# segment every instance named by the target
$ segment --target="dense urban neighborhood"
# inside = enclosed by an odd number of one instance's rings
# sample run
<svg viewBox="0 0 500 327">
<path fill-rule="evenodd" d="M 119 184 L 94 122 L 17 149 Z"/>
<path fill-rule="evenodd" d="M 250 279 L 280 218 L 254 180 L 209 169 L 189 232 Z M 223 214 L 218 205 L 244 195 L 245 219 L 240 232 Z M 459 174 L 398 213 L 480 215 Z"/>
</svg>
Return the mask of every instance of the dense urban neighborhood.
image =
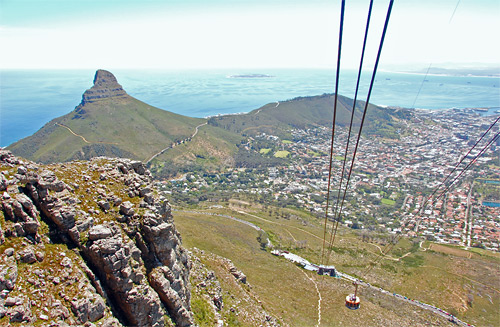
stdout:
<svg viewBox="0 0 500 327">
<path fill-rule="evenodd" d="M 466 110 L 451 109 L 439 111 L 413 110 L 411 119 L 401 121 L 404 127 L 395 131 L 396 137 L 386 137 L 379 135 L 362 135 L 340 218 L 342 223 L 352 228 L 424 237 L 432 241 L 478 247 L 498 251 L 500 240 L 500 142 L 498 138 L 480 158 L 448 188 L 451 183 L 486 145 L 500 129 L 495 125 L 484 138 L 472 151 L 468 152 L 488 129 L 496 117 L 480 115 L 472 109 Z M 292 129 L 286 138 L 263 133 L 247 138 L 247 143 L 239 145 L 241 150 L 268 160 L 253 167 L 232 168 L 221 171 L 188 173 L 179 178 L 160 183 L 174 203 L 196 204 L 201 201 L 225 201 L 235 197 L 251 199 L 264 205 L 299 208 L 321 217 L 325 215 L 330 159 L 331 130 L 323 127 L 304 129 Z M 348 127 L 336 128 L 332 165 L 329 218 L 336 219 L 335 208 L 341 206 L 359 125 L 350 137 L 347 159 L 344 164 L 345 147 L 348 137 Z M 450 175 L 459 161 L 467 155 L 460 166 Z M 448 177 L 447 181 L 439 188 L 443 180 Z M 342 178 L 342 188 L 338 187 Z"/>
</svg>

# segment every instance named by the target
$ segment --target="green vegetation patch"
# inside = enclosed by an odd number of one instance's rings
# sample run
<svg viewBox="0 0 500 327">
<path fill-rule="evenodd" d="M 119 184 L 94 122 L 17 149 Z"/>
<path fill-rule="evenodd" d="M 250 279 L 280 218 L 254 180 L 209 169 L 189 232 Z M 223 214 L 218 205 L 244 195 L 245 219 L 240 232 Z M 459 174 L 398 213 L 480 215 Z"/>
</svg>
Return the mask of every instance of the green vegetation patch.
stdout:
<svg viewBox="0 0 500 327">
<path fill-rule="evenodd" d="M 484 285 L 494 285 L 498 264 L 497 258 L 475 255 L 471 258 L 446 256 L 432 251 L 422 251 L 419 239 L 402 238 L 388 256 L 380 261 L 368 275 L 363 272 L 379 258 L 380 251 L 389 239 L 377 237 L 370 242 L 362 242 L 361 237 L 351 230 L 339 225 L 337 236 L 329 261 L 341 271 L 360 278 L 383 288 L 426 303 L 432 303 L 448 311 L 462 305 L 461 300 L 449 305 L 451 292 L 467 300 L 469 294 L 474 294 L 473 304 L 465 313 L 459 312 L 458 317 L 476 325 L 495 325 L 498 309 L 498 296 L 496 290 Z M 318 317 L 310 314 L 318 301 L 316 293 L 310 291 L 314 286 L 299 268 L 282 258 L 277 258 L 261 248 L 265 234 L 256 232 L 241 223 L 219 216 L 187 214 L 179 212 L 175 214 L 176 223 L 187 247 L 195 247 L 230 258 L 237 267 L 246 274 L 249 282 L 252 286 L 252 292 L 269 314 L 283 319 L 284 323 L 294 326 L 313 326 Z M 284 209 L 292 215 L 287 218 L 280 214 L 281 208 L 255 205 L 248 197 L 241 197 L 241 202 L 249 203 L 248 214 L 242 214 L 237 211 L 220 208 L 213 212 L 237 217 L 255 224 L 263 229 L 276 248 L 287 249 L 314 263 L 321 261 L 323 238 L 323 222 L 306 213 L 302 214 L 296 210 Z M 346 325 L 371 325 L 364 316 L 375 317 L 380 310 L 384 311 L 379 320 L 392 319 L 398 320 L 400 325 L 413 325 L 409 322 L 401 320 L 400 312 L 404 311 L 414 319 L 428 321 L 429 312 L 415 314 L 413 306 L 408 307 L 398 301 L 397 314 L 384 306 L 387 301 L 379 302 L 380 293 L 373 298 L 362 292 L 365 301 L 363 318 L 342 314 L 345 307 L 337 305 L 345 298 L 345 287 L 340 280 L 326 278 L 318 285 L 322 295 L 334 299 L 326 303 L 324 309 L 332 314 L 324 317 L 322 322 L 325 326 Z M 226 309 L 241 301 L 236 295 L 241 293 L 232 278 L 219 278 L 225 293 L 224 285 L 230 286 L 230 293 L 224 297 L 224 308 L 221 315 L 227 324 L 246 326 L 241 309 L 235 313 Z M 280 276 L 285 276 L 295 285 L 293 289 L 285 287 Z M 227 272 L 216 260 L 210 270 Z M 485 254 L 492 252 L 475 248 Z M 318 276 L 311 273 L 310 277 L 314 279 Z M 424 242 L 423 248 L 427 248 L 429 244 Z M 400 261 L 393 260 L 404 256 Z M 237 316 L 239 321 L 232 321 Z"/>
<path fill-rule="evenodd" d="M 260 149 L 259 153 L 261 154 L 265 154 L 264 155 L 269 153 L 269 151 L 270 153 L 272 149 L 270 148 L 262 148 L 264 149 Z"/>
<path fill-rule="evenodd" d="M 421 255 L 411 255 L 402 259 L 403 262 L 406 266 L 411 267 L 418 267 L 423 265 L 424 261 L 424 257 Z"/>
<path fill-rule="evenodd" d="M 285 144 L 292 144 L 293 142 L 289 140 L 282 140 L 282 143 Z"/>
<path fill-rule="evenodd" d="M 396 203 L 396 201 L 389 199 L 383 198 L 382 200 L 381 198 L 381 203 L 387 205 L 394 206 Z"/>
<path fill-rule="evenodd" d="M 199 295 L 195 292 L 193 292 L 193 297 L 191 302 L 192 310 L 194 314 L 194 318 L 196 323 L 200 326 L 213 326 L 215 320 L 215 316 L 211 307 L 208 301 L 204 300 L 201 295 Z"/>
<path fill-rule="evenodd" d="M 321 153 L 313 151 L 307 151 L 307 154 L 314 157 L 320 157 L 321 155 Z"/>
<path fill-rule="evenodd" d="M 277 151 L 274 155 L 274 157 L 281 158 L 287 158 L 290 154 L 290 152 L 285 150 L 281 151 Z"/>
</svg>

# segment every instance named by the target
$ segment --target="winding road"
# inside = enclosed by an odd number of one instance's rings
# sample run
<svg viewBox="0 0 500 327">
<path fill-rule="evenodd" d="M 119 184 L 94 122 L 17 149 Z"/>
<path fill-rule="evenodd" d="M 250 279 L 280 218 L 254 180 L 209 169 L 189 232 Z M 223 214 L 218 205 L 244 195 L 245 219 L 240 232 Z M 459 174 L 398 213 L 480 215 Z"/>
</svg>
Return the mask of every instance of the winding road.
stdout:
<svg viewBox="0 0 500 327">
<path fill-rule="evenodd" d="M 195 127 L 195 132 L 189 137 L 183 140 L 178 142 L 178 144 L 181 144 L 189 141 L 193 139 L 197 134 L 199 130 L 199 128 L 203 126 L 208 124 L 208 122 L 205 122 Z M 147 164 L 151 161 L 158 156 L 162 154 L 166 151 L 174 147 L 175 147 L 175 142 L 152 156 L 152 157 L 143 163 Z"/>
</svg>

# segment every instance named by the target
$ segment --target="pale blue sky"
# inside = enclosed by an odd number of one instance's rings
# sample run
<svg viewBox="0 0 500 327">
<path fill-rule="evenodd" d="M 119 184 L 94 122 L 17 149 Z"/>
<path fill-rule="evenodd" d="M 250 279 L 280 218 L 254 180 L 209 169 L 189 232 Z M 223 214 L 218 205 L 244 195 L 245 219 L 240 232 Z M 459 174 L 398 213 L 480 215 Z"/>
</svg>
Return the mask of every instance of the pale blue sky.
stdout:
<svg viewBox="0 0 500 327">
<path fill-rule="evenodd" d="M 341 0 L 162 0 L 0 0 L 0 68 L 198 68 L 335 67 L 340 5 Z M 380 65 L 389 68 L 402 65 L 411 67 L 446 64 L 499 64 L 500 0 L 461 0 L 452 21 L 450 21 L 458 0 L 396 0 Z M 343 67 L 352 68 L 357 65 L 369 0 L 346 0 L 346 8 L 343 61 Z M 389 0 L 375 0 L 371 34 L 367 57 L 374 59 Z"/>
</svg>

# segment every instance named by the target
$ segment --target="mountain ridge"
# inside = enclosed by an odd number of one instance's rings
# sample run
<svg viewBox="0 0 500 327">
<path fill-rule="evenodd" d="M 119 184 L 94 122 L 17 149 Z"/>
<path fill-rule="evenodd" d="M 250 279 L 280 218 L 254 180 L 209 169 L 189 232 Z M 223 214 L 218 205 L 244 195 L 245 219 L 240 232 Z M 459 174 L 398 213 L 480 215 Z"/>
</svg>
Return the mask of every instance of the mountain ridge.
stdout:
<svg viewBox="0 0 500 327">
<path fill-rule="evenodd" d="M 200 170 L 216 170 L 224 167 L 245 166 L 245 158 L 253 158 L 261 162 L 270 161 L 257 153 L 249 153 L 241 147 L 247 137 L 252 137 L 264 133 L 285 137 L 294 129 L 303 129 L 320 126 L 330 128 L 332 123 L 334 94 L 302 97 L 267 104 L 246 114 L 214 116 L 207 119 L 193 118 L 158 109 L 128 95 L 111 72 L 103 70 L 97 70 L 93 81 L 94 85 L 83 93 L 81 102 L 75 109 L 67 114 L 52 120 L 34 134 L 7 147 L 17 156 L 44 163 L 86 159 L 98 156 L 124 157 L 147 162 L 153 173 L 160 177 L 169 177 L 191 169 Z M 377 134 L 389 138 L 398 138 L 399 120 L 410 114 L 406 111 L 383 108 L 370 104 L 363 134 Z M 339 95 L 336 122 L 340 126 L 349 126 L 353 103 L 352 99 Z M 354 127 L 359 129 L 364 101 L 358 101 L 355 108 Z"/>
<path fill-rule="evenodd" d="M 138 160 L 146 160 L 152 154 L 159 151 L 169 145 L 189 137 L 196 126 L 205 121 L 204 119 L 186 117 L 150 106 L 128 95 L 118 83 L 115 77 L 109 71 L 97 70 L 94 79 L 94 85 L 83 94 L 81 102 L 74 110 L 67 114 L 54 119 L 49 122 L 33 135 L 14 143 L 7 148 L 17 155 L 28 159 L 46 163 L 79 159 L 88 159 L 96 155 L 120 157 L 126 157 Z"/>
</svg>

